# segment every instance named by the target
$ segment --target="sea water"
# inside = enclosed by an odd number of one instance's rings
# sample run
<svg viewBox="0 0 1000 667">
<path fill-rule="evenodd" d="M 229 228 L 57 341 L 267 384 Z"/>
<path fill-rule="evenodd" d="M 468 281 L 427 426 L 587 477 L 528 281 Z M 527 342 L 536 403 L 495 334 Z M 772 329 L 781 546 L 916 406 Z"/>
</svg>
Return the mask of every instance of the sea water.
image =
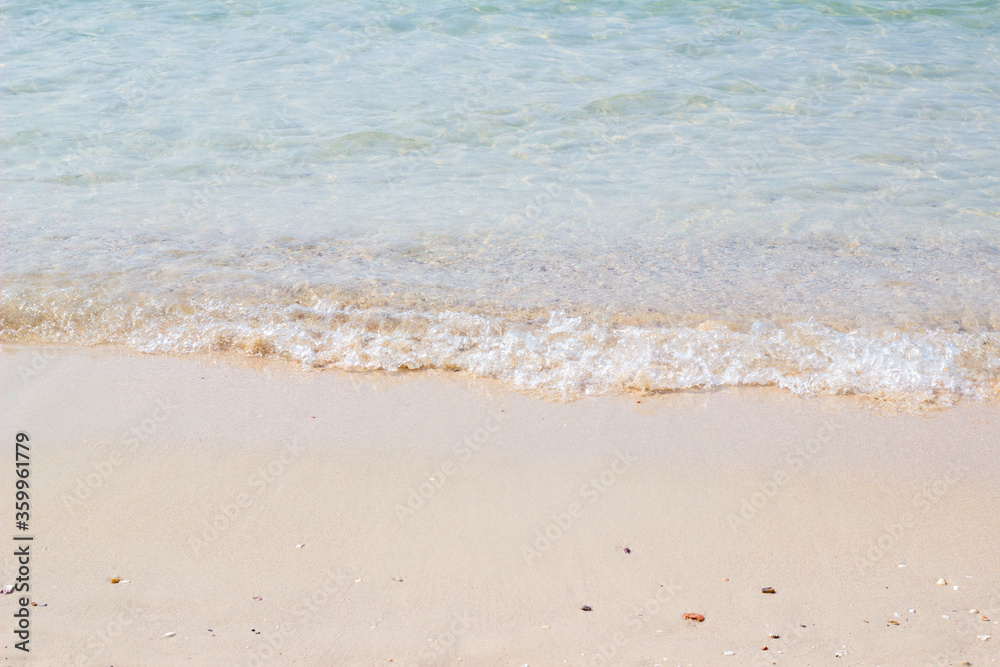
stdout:
<svg viewBox="0 0 1000 667">
<path fill-rule="evenodd" d="M 441 369 L 501 379 L 516 389 L 563 399 L 595 394 L 770 384 L 804 394 L 858 394 L 910 404 L 949 404 L 959 397 L 994 398 L 1000 393 L 1000 7 L 991 0 L 741 0 L 414 2 L 410 3 L 222 0 L 53 2 L 2 2 L 0 168 L 2 172 L 2 340 L 8 343 L 120 346 L 149 353 L 237 352 L 288 359 L 309 367 L 375 371 Z"/>
</svg>

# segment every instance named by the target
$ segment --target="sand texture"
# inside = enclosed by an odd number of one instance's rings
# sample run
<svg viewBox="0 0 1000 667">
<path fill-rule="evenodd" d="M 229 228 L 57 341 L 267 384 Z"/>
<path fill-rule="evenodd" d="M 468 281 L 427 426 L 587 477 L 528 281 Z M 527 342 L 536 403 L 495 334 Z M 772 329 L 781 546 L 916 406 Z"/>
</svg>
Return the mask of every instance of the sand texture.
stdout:
<svg viewBox="0 0 1000 667">
<path fill-rule="evenodd" d="M 0 559 L 0 587 L 15 582 L 14 441 L 18 431 L 30 435 L 31 502 L 30 654 L 16 649 L 11 619 L 21 594 L 2 596 L 2 649 L 8 662 L 38 665 L 599 665 L 1000 665 L 1000 414 L 995 404 L 970 402 L 926 416 L 879 414 L 848 399 L 803 399 L 767 389 L 547 402 L 451 375 L 384 376 L 302 371 L 277 363 L 253 367 L 224 359 L 130 356 L 112 352 L 9 347 L 2 355 L 4 448 L 0 477 L 8 546 Z"/>
</svg>

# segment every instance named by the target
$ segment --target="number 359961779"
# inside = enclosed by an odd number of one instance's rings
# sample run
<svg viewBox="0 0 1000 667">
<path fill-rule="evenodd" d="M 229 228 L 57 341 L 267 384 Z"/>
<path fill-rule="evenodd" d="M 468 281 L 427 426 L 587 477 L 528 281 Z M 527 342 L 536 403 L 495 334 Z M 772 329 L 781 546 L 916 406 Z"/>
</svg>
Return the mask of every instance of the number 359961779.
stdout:
<svg viewBox="0 0 1000 667">
<path fill-rule="evenodd" d="M 15 486 L 16 490 L 15 501 L 15 508 L 16 512 L 15 519 L 17 528 L 23 531 L 28 530 L 28 523 L 30 516 L 29 474 L 30 476 L 29 436 L 20 431 L 16 436 L 16 454 L 15 459 L 17 480 Z"/>
</svg>

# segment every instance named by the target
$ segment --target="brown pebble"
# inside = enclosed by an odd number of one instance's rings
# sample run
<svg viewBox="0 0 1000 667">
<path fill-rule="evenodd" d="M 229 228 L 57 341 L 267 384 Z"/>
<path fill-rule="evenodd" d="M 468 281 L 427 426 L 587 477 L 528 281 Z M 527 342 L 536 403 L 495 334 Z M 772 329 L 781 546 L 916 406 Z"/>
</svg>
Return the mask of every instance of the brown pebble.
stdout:
<svg viewBox="0 0 1000 667">
<path fill-rule="evenodd" d="M 767 594 L 775 594 L 776 590 L 772 587 L 766 587 L 762 589 L 762 593 Z"/>
<path fill-rule="evenodd" d="M 110 583 L 113 584 L 118 584 L 120 581 L 120 579 L 116 577 L 117 578 L 114 578 L 110 579 Z"/>
<path fill-rule="evenodd" d="M 592 607 L 588 605 L 582 605 L 580 609 L 584 611 L 592 611 Z"/>
<path fill-rule="evenodd" d="M 899 622 L 894 620 L 891 620 L 887 623 L 894 625 L 899 625 Z"/>
<path fill-rule="evenodd" d="M 686 613 L 683 618 L 686 620 L 693 620 L 697 622 L 702 622 L 706 619 L 703 615 L 695 613 Z"/>
</svg>

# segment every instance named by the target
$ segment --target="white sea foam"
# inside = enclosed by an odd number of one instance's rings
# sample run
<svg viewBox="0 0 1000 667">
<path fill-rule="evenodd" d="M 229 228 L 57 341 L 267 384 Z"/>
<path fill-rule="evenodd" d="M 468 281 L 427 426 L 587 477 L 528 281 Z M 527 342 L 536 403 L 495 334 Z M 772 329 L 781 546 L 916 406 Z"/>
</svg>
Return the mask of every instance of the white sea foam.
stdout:
<svg viewBox="0 0 1000 667">
<path fill-rule="evenodd" d="M 175 308 L 152 305 L 99 309 L 86 323 L 79 318 L 37 319 L 33 325 L 23 313 L 20 328 L 2 331 L 7 340 L 83 345 L 114 344 L 149 353 L 215 353 L 228 351 L 293 360 L 311 368 L 334 368 L 354 371 L 447 370 L 502 380 L 513 388 L 558 399 L 636 391 L 648 392 L 701 389 L 728 386 L 775 386 L 800 394 L 854 394 L 891 401 L 904 406 L 947 405 L 960 398 L 994 398 L 1000 386 L 1000 334 L 989 332 L 901 331 L 889 328 L 841 331 L 813 322 L 793 322 L 782 326 L 760 319 L 743 331 L 714 321 L 698 327 L 635 326 L 554 312 L 538 318 L 513 321 L 499 316 L 449 311 L 427 312 L 331 305 L 249 306 L 212 300 L 195 306 Z"/>
</svg>

